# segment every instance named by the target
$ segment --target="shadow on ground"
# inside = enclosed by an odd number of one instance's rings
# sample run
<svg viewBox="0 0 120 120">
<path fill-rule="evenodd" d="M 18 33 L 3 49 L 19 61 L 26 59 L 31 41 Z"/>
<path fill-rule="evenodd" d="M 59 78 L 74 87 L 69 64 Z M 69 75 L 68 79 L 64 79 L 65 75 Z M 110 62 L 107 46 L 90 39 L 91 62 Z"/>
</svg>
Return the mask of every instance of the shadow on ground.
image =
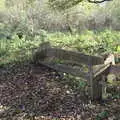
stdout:
<svg viewBox="0 0 120 120">
<path fill-rule="evenodd" d="M 108 114 L 107 118 L 115 118 L 116 120 L 120 118 L 119 111 L 120 113 L 120 106 L 119 104 L 120 100 L 116 98 L 116 101 L 112 100 L 111 101 L 101 105 L 96 103 L 91 105 L 88 99 L 88 98 L 79 91 L 72 90 L 70 86 L 58 76 L 56 72 L 43 66 L 39 65 L 34 65 L 30 63 L 26 63 L 13 64 L 0 68 L 0 120 L 56 120 L 52 118 L 59 118 L 61 120 L 91 120 L 96 119 L 97 115 L 102 112 L 106 111 Z"/>
</svg>

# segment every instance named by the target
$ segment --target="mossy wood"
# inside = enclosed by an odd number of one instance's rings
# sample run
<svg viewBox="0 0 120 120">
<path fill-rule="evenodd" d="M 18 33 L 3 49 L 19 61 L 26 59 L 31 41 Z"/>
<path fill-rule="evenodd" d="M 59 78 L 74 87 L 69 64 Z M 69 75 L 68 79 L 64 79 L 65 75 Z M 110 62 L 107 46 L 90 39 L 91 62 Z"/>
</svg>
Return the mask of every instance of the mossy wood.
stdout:
<svg viewBox="0 0 120 120">
<path fill-rule="evenodd" d="M 104 59 L 101 57 L 86 55 L 78 52 L 70 51 L 65 50 L 57 48 L 53 48 L 51 47 L 49 42 L 48 42 L 40 44 L 40 47 L 34 55 L 34 59 L 35 61 L 39 61 L 39 63 L 44 65 L 55 70 L 66 73 L 81 77 L 87 80 L 88 80 L 89 92 L 90 96 L 92 100 L 101 99 L 102 97 L 102 84 L 100 84 L 100 81 L 102 81 L 106 73 L 107 74 L 108 74 L 108 70 L 111 65 L 112 60 L 109 64 L 104 64 Z M 70 65 L 66 65 L 61 63 L 55 63 L 53 58 L 57 58 L 58 59 L 63 60 L 70 63 Z M 85 64 L 88 68 L 88 72 L 82 71 L 80 69 L 79 63 L 81 64 Z M 77 68 L 75 68 L 72 66 L 72 62 L 74 64 L 76 63 L 79 67 Z M 47 62 L 46 58 L 51 58 L 50 62 L 49 59 Z"/>
</svg>

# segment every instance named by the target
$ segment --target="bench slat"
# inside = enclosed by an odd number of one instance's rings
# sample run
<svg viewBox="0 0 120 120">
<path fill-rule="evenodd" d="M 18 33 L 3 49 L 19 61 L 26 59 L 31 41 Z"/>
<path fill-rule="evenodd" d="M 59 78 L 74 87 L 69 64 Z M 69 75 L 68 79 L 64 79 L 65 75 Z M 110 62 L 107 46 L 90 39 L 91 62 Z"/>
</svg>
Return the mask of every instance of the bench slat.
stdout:
<svg viewBox="0 0 120 120">
<path fill-rule="evenodd" d="M 88 80 L 89 76 L 89 74 L 85 72 L 80 71 L 80 69 L 71 67 L 72 66 L 69 66 L 61 64 L 57 64 L 53 63 L 43 62 L 42 61 L 39 63 L 48 67 L 58 71 L 63 72 L 74 75 L 75 76 L 81 77 L 87 80 Z"/>
<path fill-rule="evenodd" d="M 104 63 L 104 61 L 102 57 L 92 56 L 83 54 L 78 52 L 68 51 L 62 49 L 54 48 L 48 48 L 47 51 L 47 55 L 45 56 L 52 57 L 56 57 L 60 59 L 67 60 L 69 60 L 81 63 L 88 65 L 91 64 L 91 65 L 95 65 Z"/>
<path fill-rule="evenodd" d="M 112 64 L 106 64 L 108 65 L 103 64 L 101 65 L 97 65 L 93 67 L 94 72 L 93 70 L 94 78 L 95 78 L 99 75 L 106 71 L 111 65 Z"/>
</svg>

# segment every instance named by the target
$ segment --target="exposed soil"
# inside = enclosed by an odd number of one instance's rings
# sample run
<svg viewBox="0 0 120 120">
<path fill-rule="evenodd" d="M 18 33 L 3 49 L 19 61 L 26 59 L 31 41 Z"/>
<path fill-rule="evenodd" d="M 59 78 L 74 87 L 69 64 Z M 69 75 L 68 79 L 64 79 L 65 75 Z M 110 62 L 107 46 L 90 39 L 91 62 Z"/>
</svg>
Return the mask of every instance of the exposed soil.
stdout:
<svg viewBox="0 0 120 120">
<path fill-rule="evenodd" d="M 19 64 L 9 65 L 5 67 L 0 68 L 0 120 L 120 120 L 120 99 L 118 98 L 111 99 L 113 98 L 111 98 L 106 101 L 96 102 L 91 103 L 91 102 L 86 95 L 80 91 L 71 89 L 71 88 L 67 82 L 61 78 L 60 77 L 56 72 L 43 66 L 39 65 L 35 65 L 28 63 L 21 63 L 23 64 Z"/>
</svg>

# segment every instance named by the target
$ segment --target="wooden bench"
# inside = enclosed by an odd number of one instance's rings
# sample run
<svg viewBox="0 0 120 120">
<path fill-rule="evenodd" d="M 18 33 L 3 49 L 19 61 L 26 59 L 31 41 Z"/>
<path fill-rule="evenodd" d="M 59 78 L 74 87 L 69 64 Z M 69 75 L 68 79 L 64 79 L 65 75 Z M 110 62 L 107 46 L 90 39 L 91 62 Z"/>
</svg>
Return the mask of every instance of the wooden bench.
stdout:
<svg viewBox="0 0 120 120">
<path fill-rule="evenodd" d="M 112 61 L 107 62 L 107 64 L 104 64 L 105 62 L 103 58 L 104 57 L 92 56 L 83 54 L 79 52 L 68 51 L 63 49 L 55 48 L 51 47 L 49 42 L 48 42 L 41 44 L 39 48 L 35 53 L 33 56 L 33 60 L 38 62 L 41 64 L 60 72 L 71 74 L 75 76 L 78 76 L 82 78 L 88 80 L 89 94 L 92 100 L 102 99 L 103 89 L 104 83 L 106 79 L 106 74 L 107 76 Z M 85 69 L 83 67 L 85 65 Z M 83 68 L 81 70 L 82 66 Z M 86 69 L 87 67 L 87 70 L 85 70 Z"/>
</svg>

